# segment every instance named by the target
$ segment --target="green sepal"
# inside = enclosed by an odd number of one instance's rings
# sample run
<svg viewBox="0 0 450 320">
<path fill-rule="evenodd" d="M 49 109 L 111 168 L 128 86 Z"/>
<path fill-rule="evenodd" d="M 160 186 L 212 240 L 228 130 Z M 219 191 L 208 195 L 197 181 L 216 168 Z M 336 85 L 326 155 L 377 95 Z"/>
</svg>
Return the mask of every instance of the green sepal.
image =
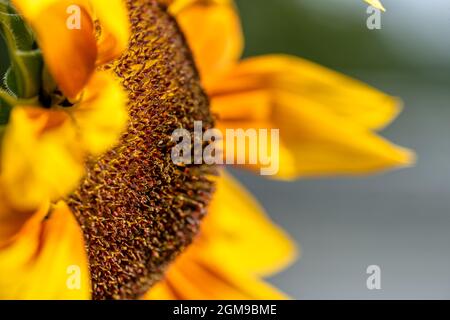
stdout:
<svg viewBox="0 0 450 320">
<path fill-rule="evenodd" d="M 12 91 L 18 98 L 31 98 L 39 94 L 41 83 L 43 60 L 42 54 L 40 50 L 35 48 L 35 40 L 34 35 L 20 16 L 14 13 L 11 7 L 6 8 L 7 12 L 4 11 L 5 8 L 3 3 L 3 8 L 0 4 L 0 30 L 4 38 L 8 48 L 11 67 L 7 74 L 4 77 L 7 90 Z"/>
<path fill-rule="evenodd" d="M 38 49 L 31 51 L 15 51 L 15 60 L 12 61 L 10 73 L 15 75 L 7 78 L 5 84 L 8 85 L 8 89 L 15 93 L 17 97 L 24 98 L 30 98 L 38 95 L 41 85 L 43 61 L 41 51 Z M 12 81 L 16 81 L 13 85 Z"/>
<path fill-rule="evenodd" d="M 9 119 L 10 113 L 15 104 L 16 104 L 17 100 L 10 96 L 9 93 L 1 89 L 0 90 L 0 126 L 5 125 L 9 122 Z"/>
<path fill-rule="evenodd" d="M 34 49 L 36 45 L 36 39 L 34 34 L 31 28 L 24 21 L 20 15 L 18 15 L 12 7 L 8 7 L 6 11 L 2 9 L 0 5 L 0 12 L 2 23 L 8 26 L 12 32 L 14 39 L 15 48 L 21 50 L 25 51 Z"/>
<path fill-rule="evenodd" d="M 16 92 L 18 92 L 17 83 L 15 78 L 15 74 L 10 67 L 5 73 L 3 79 L 3 85 L 4 89 L 8 92 L 8 94 L 14 97 L 18 97 L 17 96 Z"/>
</svg>

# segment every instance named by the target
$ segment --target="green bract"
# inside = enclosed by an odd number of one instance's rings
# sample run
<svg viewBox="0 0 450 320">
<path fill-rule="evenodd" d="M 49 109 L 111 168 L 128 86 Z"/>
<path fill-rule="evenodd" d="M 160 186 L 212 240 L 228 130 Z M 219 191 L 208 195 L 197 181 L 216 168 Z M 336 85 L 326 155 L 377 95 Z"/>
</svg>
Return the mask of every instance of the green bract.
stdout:
<svg viewBox="0 0 450 320">
<path fill-rule="evenodd" d="M 0 86 L 0 126 L 5 125 L 8 121 L 11 108 L 17 104 L 36 104 L 41 87 L 42 80 L 43 60 L 41 52 L 36 44 L 35 37 L 33 33 L 29 27 L 17 13 L 8 1 L 0 0 L 0 32 L 7 47 L 9 60 L 9 67 L 2 77 L 2 82 Z"/>
</svg>

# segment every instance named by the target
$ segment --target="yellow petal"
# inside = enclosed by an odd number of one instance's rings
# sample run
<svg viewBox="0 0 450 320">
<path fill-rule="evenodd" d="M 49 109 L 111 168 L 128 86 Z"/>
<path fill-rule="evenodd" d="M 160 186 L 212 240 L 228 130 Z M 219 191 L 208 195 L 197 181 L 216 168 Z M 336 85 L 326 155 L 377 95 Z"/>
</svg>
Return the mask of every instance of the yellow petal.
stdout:
<svg viewBox="0 0 450 320">
<path fill-rule="evenodd" d="M 102 64 L 108 62 L 117 57 L 127 48 L 130 35 L 130 25 L 125 1 L 121 0 L 91 0 L 90 2 L 94 12 L 95 17 L 99 22 L 101 26 L 101 33 L 98 45 L 98 51 L 97 64 Z"/>
<path fill-rule="evenodd" d="M 226 129 L 280 129 L 279 154 L 274 147 L 273 162 L 279 160 L 279 171 L 276 177 L 287 179 L 303 176 L 367 173 L 400 166 L 410 165 L 413 161 L 413 154 L 409 151 L 396 146 L 373 133 L 371 129 L 380 128 L 391 120 L 399 112 L 395 100 L 363 84 L 334 72 L 298 58 L 282 56 L 267 56 L 247 60 L 237 66 L 219 81 L 208 88 L 212 103 L 212 109 L 218 116 L 218 126 L 224 134 Z M 224 155 L 228 152 L 236 155 L 242 150 L 235 147 L 235 150 L 225 150 Z M 259 164 L 247 167 L 255 170 L 261 168 Z M 269 143 L 268 152 L 275 146 Z"/>
<path fill-rule="evenodd" d="M 201 239 L 208 239 L 206 244 L 209 257 L 214 257 L 223 264 L 227 264 L 242 271 L 263 276 L 269 276 L 284 269 L 295 260 L 297 255 L 295 246 L 291 239 L 266 216 L 263 209 L 247 190 L 242 187 L 233 177 L 224 171 L 217 183 L 217 189 L 209 210 L 209 214 L 205 219 L 203 226 Z"/>
<path fill-rule="evenodd" d="M 174 292 L 170 286 L 167 280 L 168 279 L 163 279 L 154 285 L 142 298 L 142 299 L 147 300 L 181 300 L 182 298 L 178 296 L 176 292 Z"/>
<path fill-rule="evenodd" d="M 130 29 L 128 15 L 125 3 L 121 0 L 43 0 L 39 1 L 33 0 L 14 0 L 15 5 L 31 25 L 37 35 L 39 46 L 43 52 L 44 59 L 51 73 L 56 80 L 60 88 L 66 96 L 72 99 L 76 97 L 89 80 L 96 66 L 110 61 L 120 55 L 127 47 L 130 34 Z M 80 8 L 80 29 L 72 29 L 67 27 L 67 23 L 75 13 L 69 10 L 74 4 Z M 95 35 L 93 21 L 98 21 L 101 30 L 98 42 Z"/>
<path fill-rule="evenodd" d="M 172 299 L 195 300 L 211 300 L 215 299 L 228 300 L 234 300 L 287 299 L 287 297 L 271 286 L 263 281 L 252 275 L 241 272 L 237 269 L 221 267 L 219 262 L 213 263 L 202 257 L 197 257 L 194 255 L 185 254 L 171 267 L 165 279 L 154 286 L 143 298 L 146 299 Z"/>
<path fill-rule="evenodd" d="M 261 208 L 253 198 L 228 174 L 224 174 L 218 181 L 216 193 L 207 216 L 202 225 L 200 235 L 194 242 L 169 268 L 164 280 L 151 289 L 145 298 L 152 299 L 285 299 L 285 296 L 259 278 L 259 276 L 267 276 L 284 268 L 294 260 L 296 256 L 295 247 L 288 237 L 266 217 Z"/>
<path fill-rule="evenodd" d="M 37 219 L 43 219 L 48 212 L 49 208 L 49 202 L 43 203 L 40 208 L 35 211 L 27 210 L 29 211 L 21 211 L 13 208 L 9 202 L 9 199 L 5 196 L 4 191 L 5 188 L 0 188 L 0 245 L 5 243 L 14 237 L 27 221 L 32 217 L 40 217 Z"/>
<path fill-rule="evenodd" d="M 80 135 L 81 142 L 84 148 L 89 152 L 95 155 L 99 154 L 111 148 L 117 141 L 120 135 L 125 128 L 127 123 L 128 116 L 126 108 L 126 96 L 120 84 L 116 82 L 112 75 L 105 72 L 96 72 L 91 79 L 84 90 L 81 102 L 70 110 Z"/>
<path fill-rule="evenodd" d="M 48 7 L 53 5 L 58 2 L 62 2 L 65 0 L 59 1 L 61 0 L 12 0 L 13 5 L 20 10 L 22 14 L 26 17 L 35 18 L 44 11 Z"/>
<path fill-rule="evenodd" d="M 278 89 L 299 95 L 304 99 L 324 106 L 332 113 L 358 123 L 369 128 L 376 129 L 382 128 L 391 122 L 400 112 L 399 101 L 361 82 L 306 60 L 296 57 L 281 55 L 269 55 L 247 59 L 243 61 L 219 81 L 207 86 L 208 93 L 214 98 L 216 103 L 220 103 L 222 98 L 234 97 L 237 101 L 247 94 L 252 94 L 258 90 L 265 90 L 266 94 L 271 95 L 270 90 Z M 222 103 L 215 110 L 221 113 L 227 111 L 227 120 L 232 112 L 241 112 L 242 104 L 238 109 Z M 258 105 L 247 105 L 246 110 L 255 110 L 257 114 L 262 107 Z"/>
<path fill-rule="evenodd" d="M 190 1 L 176 1 L 171 5 L 170 10 L 175 16 L 186 37 L 192 51 L 203 81 L 207 82 L 237 62 L 242 53 L 243 47 L 243 38 L 239 18 L 235 7 L 232 1 L 218 0 L 212 0 L 204 1 L 200 0 Z"/>
<path fill-rule="evenodd" d="M 385 11 L 385 9 L 382 4 L 379 0 L 365 0 L 365 2 L 366 2 L 372 6 L 383 11 Z"/>
<path fill-rule="evenodd" d="M 37 208 L 45 201 L 61 199 L 76 187 L 84 171 L 84 159 L 87 153 L 98 155 L 113 146 L 126 126 L 127 121 L 126 100 L 123 90 L 113 77 L 106 72 L 96 72 L 90 80 L 84 91 L 80 102 L 69 108 L 55 108 L 49 109 L 29 107 L 17 107 L 13 109 L 10 122 L 5 130 L 1 156 L 2 170 L 0 174 L 0 185 L 4 187 L 4 196 L 16 210 L 28 212 Z"/>
<path fill-rule="evenodd" d="M 278 163 L 279 170 L 273 178 L 292 179 L 297 177 L 348 174 L 364 174 L 412 164 L 414 160 L 413 152 L 394 145 L 362 126 L 335 115 L 319 105 L 306 101 L 295 95 L 284 93 L 277 93 L 274 97 L 272 103 L 274 110 L 270 122 L 260 121 L 218 121 L 218 127 L 224 134 L 225 130 L 230 128 L 257 129 L 270 129 L 279 128 L 280 137 L 279 152 L 274 147 L 274 153 L 268 153 L 274 163 Z M 257 170 L 264 166 L 258 164 L 245 166 L 250 169 Z M 268 152 L 273 147 L 268 139 Z M 240 150 L 236 148 L 234 152 L 236 157 Z M 225 150 L 225 154 L 230 151 Z M 247 155 L 249 150 L 245 150 Z"/>
<path fill-rule="evenodd" d="M 324 108 L 291 94 L 279 94 L 276 98 L 277 110 L 274 121 L 280 127 L 283 147 L 281 152 L 288 153 L 291 158 L 287 163 L 291 162 L 291 166 L 284 167 L 280 161 L 280 176 L 286 178 L 292 178 L 298 175 L 306 176 L 319 175 L 348 174 L 358 174 L 378 171 L 400 166 L 410 165 L 414 160 L 414 155 L 410 151 L 394 145 L 360 125 L 346 119 L 331 114 Z"/>
<path fill-rule="evenodd" d="M 59 203 L 51 212 L 49 218 L 44 219 L 43 211 L 37 213 L 27 222 L 16 236 L 8 241 L 0 243 L 0 299 L 90 299 L 90 286 L 87 259 L 81 230 L 69 209 L 64 203 Z"/>
<path fill-rule="evenodd" d="M 74 128 L 67 113 L 62 111 L 57 111 L 31 107 L 15 107 L 11 114 L 10 122 L 6 129 L 3 139 L 1 158 L 2 169 L 0 173 L 0 184 L 5 196 L 15 209 L 23 211 L 35 210 L 47 201 L 59 199 L 75 188 L 83 173 L 83 158 Z"/>
<path fill-rule="evenodd" d="M 40 49 L 42 50 L 45 62 L 56 81 L 59 87 L 65 95 L 70 98 L 75 98 L 88 81 L 95 68 L 95 64 L 97 56 L 97 47 L 94 30 L 93 22 L 85 6 L 80 5 L 80 29 L 68 29 L 67 24 L 68 17 L 67 8 L 75 2 L 68 0 L 63 0 L 59 1 L 51 0 L 38 1 L 34 0 L 15 0 L 14 4 L 32 27 L 37 35 Z"/>
</svg>

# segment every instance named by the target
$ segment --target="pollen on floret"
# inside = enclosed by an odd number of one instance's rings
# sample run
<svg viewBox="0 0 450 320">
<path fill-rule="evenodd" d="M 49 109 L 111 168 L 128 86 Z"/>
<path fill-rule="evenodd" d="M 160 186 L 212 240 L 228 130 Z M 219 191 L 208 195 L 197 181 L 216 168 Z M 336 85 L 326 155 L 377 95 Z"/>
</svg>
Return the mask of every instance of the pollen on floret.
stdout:
<svg viewBox="0 0 450 320">
<path fill-rule="evenodd" d="M 80 224 L 84 234 L 89 261 L 92 284 L 93 299 L 123 299 L 138 298 L 160 279 L 166 267 L 192 240 L 198 231 L 201 218 L 205 215 L 214 187 L 210 178 L 215 172 L 213 167 L 205 165 L 177 166 L 171 161 L 170 150 L 175 143 L 170 136 L 176 128 L 193 129 L 194 120 L 202 120 L 205 131 L 213 126 L 213 119 L 210 113 L 208 99 L 201 88 L 199 79 L 191 54 L 175 21 L 156 0 L 127 0 L 132 27 L 132 36 L 129 48 L 119 59 L 106 67 L 116 73 L 128 93 L 130 122 L 118 145 L 99 158 L 89 160 L 86 165 L 87 173 L 77 190 L 66 199 Z"/>
</svg>

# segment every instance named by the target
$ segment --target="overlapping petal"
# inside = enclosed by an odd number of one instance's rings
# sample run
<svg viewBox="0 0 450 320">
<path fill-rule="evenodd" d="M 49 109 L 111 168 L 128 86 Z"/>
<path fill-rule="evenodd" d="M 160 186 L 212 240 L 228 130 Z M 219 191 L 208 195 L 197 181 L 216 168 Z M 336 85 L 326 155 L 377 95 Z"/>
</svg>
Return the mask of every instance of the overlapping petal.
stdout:
<svg viewBox="0 0 450 320">
<path fill-rule="evenodd" d="M 122 1 L 118 0 L 107 1 L 101 0 L 14 0 L 13 3 L 31 26 L 37 35 L 39 46 L 43 53 L 45 62 L 59 87 L 66 96 L 72 99 L 77 96 L 89 80 L 94 71 L 97 64 L 107 62 L 121 53 L 126 47 L 129 35 L 129 28 L 126 8 Z M 68 22 L 71 18 L 71 14 L 79 15 L 80 28 L 68 28 Z M 96 34 L 95 21 L 99 21 L 101 33 L 98 38 Z M 79 12 L 71 10 L 75 5 Z"/>
<path fill-rule="evenodd" d="M 165 279 L 156 284 L 144 297 L 144 299 L 155 300 L 170 299 L 193 300 L 212 300 L 216 299 L 225 300 L 259 300 L 268 299 L 272 300 L 287 299 L 287 297 L 276 289 L 253 275 L 240 272 L 239 269 L 228 268 L 221 266 L 219 262 L 213 263 L 204 257 L 198 256 L 189 252 L 196 249 L 192 246 L 184 255 L 178 258 L 176 262 L 172 265 Z"/>
<path fill-rule="evenodd" d="M 201 238 L 210 239 L 204 246 L 208 248 L 208 256 L 217 258 L 222 263 L 242 271 L 262 276 L 269 276 L 284 269 L 296 259 L 297 249 L 290 237 L 267 217 L 264 210 L 251 194 L 235 179 L 225 171 L 222 171 L 217 185 L 217 189 L 210 207 L 210 215 L 206 218 L 202 232 Z"/>
<path fill-rule="evenodd" d="M 325 107 L 333 114 L 371 129 L 381 129 L 390 123 L 400 112 L 400 101 L 361 82 L 301 58 L 284 55 L 267 55 L 246 59 L 223 75 L 220 80 L 207 86 L 207 90 L 220 106 L 219 112 L 226 113 L 226 118 L 242 118 L 238 115 L 243 112 L 252 117 L 265 117 L 271 112 L 271 108 L 267 104 L 267 97 L 271 92 L 278 91 L 291 93 Z M 245 99 L 241 105 L 234 107 L 233 105 L 241 99 Z M 224 106 L 227 101 L 229 106 Z"/>
<path fill-rule="evenodd" d="M 87 260 L 82 233 L 72 214 L 65 204 L 61 202 L 54 207 L 49 213 L 49 217 L 45 218 L 48 212 L 46 207 L 32 215 L 15 236 L 7 240 L 0 241 L 0 287 L 0 299 L 90 299 L 90 284 Z"/>
<path fill-rule="evenodd" d="M 278 177 L 287 179 L 303 176 L 368 173 L 393 167 L 409 165 L 413 162 L 413 155 L 410 151 L 393 145 L 372 131 L 383 127 L 399 113 L 398 101 L 364 84 L 299 58 L 284 56 L 264 56 L 245 60 L 222 76 L 221 80 L 210 85 L 207 89 L 212 99 L 212 110 L 219 115 L 218 126 L 224 132 L 228 128 L 280 129 L 280 149 Z"/>
<path fill-rule="evenodd" d="M 243 37 L 239 17 L 235 7 L 231 0 L 178 0 L 173 2 L 170 8 L 171 12 L 176 16 L 177 20 L 187 39 L 193 52 L 194 58 L 201 75 L 204 83 L 212 81 L 222 72 L 237 63 L 242 53 L 243 47 Z"/>
<path fill-rule="evenodd" d="M 279 271 L 291 263 L 296 258 L 296 249 L 289 237 L 269 220 L 255 200 L 229 175 L 225 173 L 218 181 L 217 190 L 208 215 L 203 223 L 200 235 L 193 244 L 170 267 L 165 279 L 152 288 L 145 298 L 151 299 L 283 299 L 285 296 L 259 278 Z"/>
<path fill-rule="evenodd" d="M 47 110 L 36 107 L 15 107 L 12 112 L 10 122 L 4 135 L 1 153 L 1 160 L 0 185 L 6 197 L 14 209 L 26 211 L 34 210 L 47 201 L 54 200 L 62 197 L 75 188 L 83 173 L 83 157 L 77 136 L 69 116 L 65 111 Z"/>
<path fill-rule="evenodd" d="M 15 209 L 27 211 L 36 209 L 44 202 L 60 199 L 73 190 L 77 185 L 84 172 L 84 161 L 87 154 L 98 154 L 112 147 L 125 127 L 127 122 L 126 99 L 122 89 L 107 72 L 96 72 L 87 85 L 82 98 L 78 104 L 68 108 L 63 107 L 48 109 L 37 107 L 17 107 L 13 108 L 10 121 L 5 132 L 1 152 L 1 160 L 0 185 L 4 190 L 4 195 Z"/>
<path fill-rule="evenodd" d="M 101 33 L 98 40 L 98 49 L 97 64 L 99 65 L 108 62 L 117 57 L 127 48 L 130 35 L 130 25 L 125 1 L 121 0 L 89 0 L 91 7 L 91 13 L 95 20 L 98 20 L 101 27 Z"/>
<path fill-rule="evenodd" d="M 126 107 L 126 96 L 124 91 L 120 84 L 110 75 L 106 72 L 96 72 L 90 80 L 84 90 L 81 102 L 73 107 L 70 111 L 75 127 L 79 133 L 80 140 L 83 147 L 91 154 L 97 155 L 106 151 L 116 143 L 120 135 L 125 129 L 127 123 L 128 115 Z"/>
</svg>

